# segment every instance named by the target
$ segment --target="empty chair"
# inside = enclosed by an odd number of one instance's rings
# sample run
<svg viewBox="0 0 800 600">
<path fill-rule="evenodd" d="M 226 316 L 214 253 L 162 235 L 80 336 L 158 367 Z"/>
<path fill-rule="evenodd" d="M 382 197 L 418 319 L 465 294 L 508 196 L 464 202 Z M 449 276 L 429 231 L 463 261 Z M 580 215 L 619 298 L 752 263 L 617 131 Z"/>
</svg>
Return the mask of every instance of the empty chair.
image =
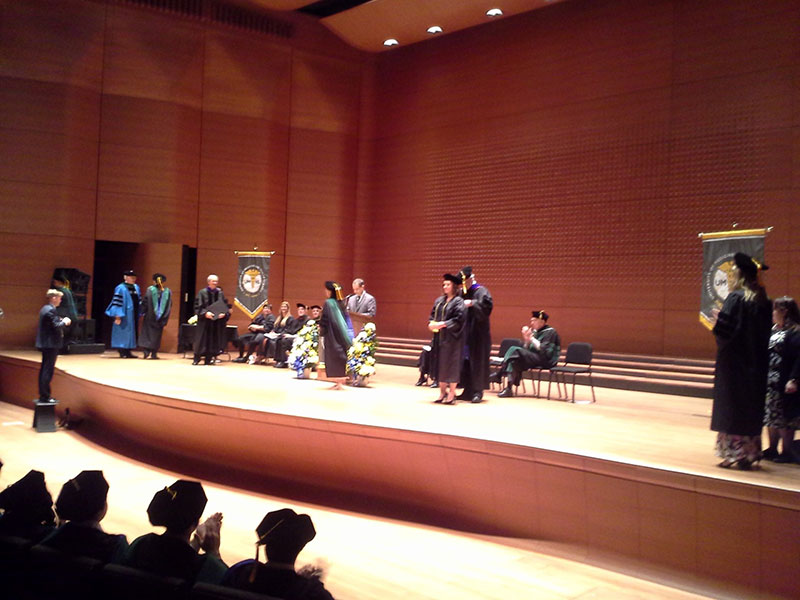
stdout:
<svg viewBox="0 0 800 600">
<path fill-rule="evenodd" d="M 569 344 L 563 366 L 555 366 L 550 369 L 550 376 L 548 384 L 548 399 L 550 399 L 551 384 L 554 376 L 555 376 L 559 398 L 561 397 L 560 384 L 563 383 L 564 387 L 565 398 L 569 398 L 567 391 L 567 382 L 566 378 L 568 374 L 572 374 L 572 393 L 571 402 L 575 402 L 575 387 L 576 379 L 578 374 L 587 374 L 592 395 L 592 402 L 596 402 L 591 373 L 592 347 L 591 343 L 574 342 Z"/>
</svg>

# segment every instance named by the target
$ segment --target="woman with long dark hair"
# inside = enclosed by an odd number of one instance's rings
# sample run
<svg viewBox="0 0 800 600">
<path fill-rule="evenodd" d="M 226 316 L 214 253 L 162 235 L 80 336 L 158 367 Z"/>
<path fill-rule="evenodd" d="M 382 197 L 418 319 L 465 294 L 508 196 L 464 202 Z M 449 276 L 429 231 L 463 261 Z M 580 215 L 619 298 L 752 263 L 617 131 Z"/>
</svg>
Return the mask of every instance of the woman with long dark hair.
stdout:
<svg viewBox="0 0 800 600">
<path fill-rule="evenodd" d="M 800 462 L 800 457 L 793 449 L 794 432 L 800 425 L 800 394 L 798 394 L 798 380 L 800 380 L 800 312 L 796 301 L 789 297 L 780 297 L 773 302 L 773 329 L 769 344 L 769 369 L 767 379 L 766 405 L 764 423 L 768 427 L 769 447 L 763 454 L 764 458 L 783 463 L 792 462 Z M 778 453 L 778 441 L 782 439 L 782 453 Z"/>
<path fill-rule="evenodd" d="M 463 300 L 459 294 L 459 285 L 462 281 L 458 276 L 450 274 L 444 274 L 442 286 L 443 295 L 435 301 L 428 326 L 430 331 L 439 337 L 438 354 L 438 372 L 435 376 L 440 388 L 440 397 L 433 402 L 453 405 L 455 401 L 455 393 L 460 376 L 466 337 L 466 307 Z"/>
<path fill-rule="evenodd" d="M 712 330 L 717 342 L 711 429 L 717 431 L 716 454 L 723 459 L 719 466 L 725 468 L 735 466 L 743 470 L 749 470 L 752 464 L 761 459 L 761 431 L 763 424 L 768 362 L 768 348 L 771 326 L 771 305 L 764 287 L 759 280 L 759 273 L 768 268 L 744 253 L 736 253 L 729 277 L 729 291 Z"/>
<path fill-rule="evenodd" d="M 320 334 L 324 341 L 323 349 L 326 377 L 334 382 L 333 389 L 341 389 L 346 377 L 347 351 L 352 343 L 352 337 L 348 329 L 346 312 L 341 287 L 336 281 L 325 281 L 325 288 L 328 294 L 328 298 L 323 305 L 320 321 Z"/>
</svg>

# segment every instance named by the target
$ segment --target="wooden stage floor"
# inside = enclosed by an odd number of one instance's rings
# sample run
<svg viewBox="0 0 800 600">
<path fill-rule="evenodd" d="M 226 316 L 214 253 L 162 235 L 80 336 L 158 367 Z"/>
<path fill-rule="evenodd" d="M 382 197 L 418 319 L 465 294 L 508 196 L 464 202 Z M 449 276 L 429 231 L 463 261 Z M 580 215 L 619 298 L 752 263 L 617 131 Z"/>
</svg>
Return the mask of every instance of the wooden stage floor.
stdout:
<svg viewBox="0 0 800 600">
<path fill-rule="evenodd" d="M 590 398 L 588 387 L 577 386 L 577 404 L 532 397 L 529 381 L 527 393 L 501 400 L 494 391 L 486 391 L 484 404 L 457 403 L 454 407 L 432 404 L 438 391 L 413 385 L 419 372 L 407 367 L 382 365 L 368 387 L 331 390 L 328 382 L 295 379 L 291 370 L 226 362 L 212 366 L 193 366 L 190 359 L 165 353 L 160 361 L 124 360 L 107 351 L 104 355 L 65 355 L 58 358 L 57 369 L 80 378 L 133 391 L 196 402 L 271 413 L 508 443 L 682 473 L 800 492 L 800 466 L 762 462 L 761 469 L 749 472 L 719 469 L 713 452 L 716 433 L 709 430 L 711 403 L 709 399 L 600 388 L 595 388 L 596 404 L 581 404 Z M 39 362 L 39 353 L 27 351 L 3 351 L 0 355 Z M 58 397 L 58 381 L 54 386 L 54 395 Z"/>
<path fill-rule="evenodd" d="M 180 475 L 203 479 L 210 499 L 208 511 L 225 511 L 222 552 L 228 564 L 253 555 L 253 529 L 265 512 L 286 505 L 311 514 L 319 534 L 302 555 L 300 562 L 322 561 L 331 564 L 326 584 L 337 598 L 551 599 L 626 598 L 793 598 L 800 547 L 793 537 L 784 561 L 766 551 L 800 515 L 800 466 L 764 463 L 759 471 L 743 472 L 718 469 L 713 452 L 715 434 L 708 430 L 711 400 L 597 388 L 597 404 L 572 404 L 525 395 L 502 400 L 489 390 L 485 404 L 435 405 L 436 390 L 415 387 L 416 369 L 381 364 L 369 387 L 331 390 L 329 382 L 295 379 L 290 371 L 225 362 L 211 367 L 195 366 L 179 355 L 164 355 L 160 361 L 124 360 L 113 354 L 60 356 L 53 394 L 58 398 L 83 396 L 82 381 L 102 389 L 86 402 L 103 403 L 104 393 L 115 411 L 129 404 L 168 406 L 172 411 L 196 405 L 204 429 L 192 432 L 201 440 L 213 437 L 241 419 L 242 429 L 298 422 L 316 437 L 336 438 L 343 456 L 358 460 L 364 450 L 382 454 L 381 442 L 416 459 L 410 471 L 440 456 L 469 488 L 481 473 L 470 471 L 470 461 L 486 461 L 498 488 L 505 473 L 514 480 L 507 487 L 537 497 L 531 501 L 498 494 L 504 513 L 541 512 L 541 521 L 531 526 L 534 535 L 499 537 L 402 520 L 378 511 L 366 514 L 324 501 L 271 491 L 200 473 L 187 463 L 160 460 L 159 452 L 129 452 L 113 442 L 114 430 L 102 439 L 80 430 L 37 435 L 30 427 L 29 399 L 34 397 L 39 354 L 27 351 L 0 351 L 0 399 L 19 405 L 0 403 L 0 457 L 5 462 L 0 483 L 5 486 L 32 468 L 44 470 L 54 497 L 61 483 L 82 469 L 103 468 L 111 484 L 106 531 L 123 531 L 131 538 L 150 531 L 143 512 L 153 492 Z M 730 523 L 729 510 L 753 519 L 716 545 L 711 544 Z M 761 541 L 757 558 L 747 556 L 728 548 L 755 535 Z M 599 504 L 572 506 L 565 498 L 581 488 Z M 402 445 L 441 438 L 443 444 L 426 453 Z M 155 429 L 170 427 L 155 418 L 141 427 Z M 473 450 L 483 443 L 489 448 L 487 460 Z M 255 438 L 261 446 L 271 443 L 257 428 Z M 468 500 L 455 498 L 456 507 L 473 509 Z M 578 400 L 590 398 L 587 388 L 578 386 Z M 534 467 L 538 483 L 522 481 Z M 586 521 L 574 533 L 570 519 Z M 624 506 L 614 495 L 624 487 Z M 426 488 L 438 485 L 427 472 Z M 352 446 L 351 434 L 366 445 Z M 642 513 L 631 519 L 632 506 Z M 631 484 L 641 471 L 643 482 Z M 763 584 L 778 577 L 781 584 Z M 650 561 L 653 555 L 669 564 Z"/>
</svg>

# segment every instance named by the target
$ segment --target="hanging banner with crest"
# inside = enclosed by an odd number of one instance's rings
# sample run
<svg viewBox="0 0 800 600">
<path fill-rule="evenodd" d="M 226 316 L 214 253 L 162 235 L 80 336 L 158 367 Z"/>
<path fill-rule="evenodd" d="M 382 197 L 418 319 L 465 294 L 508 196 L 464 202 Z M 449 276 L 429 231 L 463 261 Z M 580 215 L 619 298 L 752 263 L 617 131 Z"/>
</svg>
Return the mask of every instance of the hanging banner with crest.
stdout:
<svg viewBox="0 0 800 600">
<path fill-rule="evenodd" d="M 734 255 L 738 252 L 742 252 L 763 263 L 766 234 L 773 228 L 738 230 L 698 234 L 703 243 L 703 274 L 699 320 L 707 329 L 712 329 L 715 321 L 715 314 L 722 306 L 724 301 L 728 294 L 728 276 L 734 264 Z"/>
<path fill-rule="evenodd" d="M 252 319 L 257 315 L 268 301 L 268 291 L 270 259 L 274 252 L 237 251 L 238 259 L 238 274 L 236 295 L 234 301 L 235 305 Z"/>
</svg>

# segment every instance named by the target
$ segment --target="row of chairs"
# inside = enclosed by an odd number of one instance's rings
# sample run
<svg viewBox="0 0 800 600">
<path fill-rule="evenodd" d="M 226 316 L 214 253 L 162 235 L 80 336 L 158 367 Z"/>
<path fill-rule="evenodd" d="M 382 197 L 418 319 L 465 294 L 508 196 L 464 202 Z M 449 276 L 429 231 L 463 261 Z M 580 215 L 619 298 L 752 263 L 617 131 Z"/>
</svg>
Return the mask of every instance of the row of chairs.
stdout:
<svg viewBox="0 0 800 600">
<path fill-rule="evenodd" d="M 193 583 L 176 577 L 165 577 L 118 564 L 106 564 L 96 559 L 66 554 L 44 545 L 34 545 L 26 539 L 0 535 L 0 588 L 3 597 L 12 600 L 61 600 L 65 599 L 98 600 L 278 600 L 272 597 L 236 589 L 204 583 Z"/>
<path fill-rule="evenodd" d="M 575 388 L 577 376 L 583 374 L 587 375 L 592 397 L 592 402 L 596 402 L 591 368 L 593 349 L 591 343 L 581 342 L 573 342 L 569 344 L 563 364 L 548 368 L 535 368 L 530 370 L 532 385 L 535 397 L 541 397 L 540 390 L 543 377 L 543 372 L 548 371 L 548 384 L 547 399 L 551 399 L 551 385 L 554 379 L 557 385 L 558 398 L 561 399 L 561 384 L 564 388 L 564 399 L 575 403 Z M 515 338 L 507 338 L 502 340 L 497 356 L 491 357 L 491 364 L 498 367 L 502 364 L 503 358 L 510 347 L 522 345 L 522 340 Z M 572 378 L 572 392 L 570 400 L 567 387 L 567 378 L 570 374 Z M 521 382 L 523 393 L 526 393 L 524 373 Z"/>
</svg>

